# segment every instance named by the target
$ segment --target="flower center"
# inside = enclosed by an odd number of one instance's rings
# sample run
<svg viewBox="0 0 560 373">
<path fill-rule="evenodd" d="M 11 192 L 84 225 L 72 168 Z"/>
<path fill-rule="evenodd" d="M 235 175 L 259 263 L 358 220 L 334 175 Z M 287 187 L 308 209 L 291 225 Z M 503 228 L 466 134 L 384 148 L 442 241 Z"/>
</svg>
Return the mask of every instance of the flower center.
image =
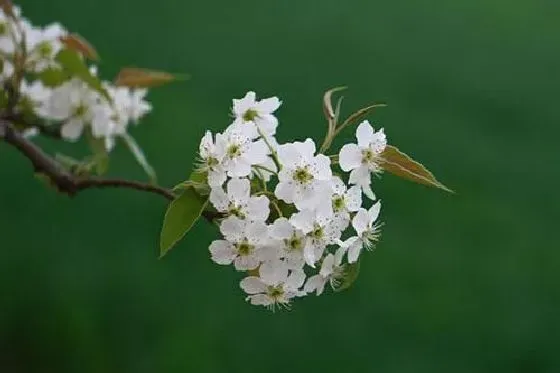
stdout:
<svg viewBox="0 0 560 373">
<path fill-rule="evenodd" d="M 7 33 L 8 28 L 6 23 L 0 23 L 0 35 L 8 34 Z"/>
<path fill-rule="evenodd" d="M 342 211 L 345 207 L 345 201 L 343 197 L 339 195 L 335 195 L 333 198 L 332 202 L 333 210 L 336 212 Z"/>
<path fill-rule="evenodd" d="M 322 227 L 320 225 L 316 224 L 315 224 L 313 229 L 310 234 L 313 239 L 317 240 L 321 240 L 324 236 L 324 231 Z"/>
<path fill-rule="evenodd" d="M 240 156 L 241 154 L 241 146 L 238 144 L 231 144 L 227 149 L 227 154 L 230 158 L 234 158 Z"/>
<path fill-rule="evenodd" d="M 267 290 L 267 294 L 268 296 L 276 301 L 284 295 L 284 290 L 282 285 L 278 285 L 276 286 L 268 286 Z"/>
<path fill-rule="evenodd" d="M 82 103 L 80 103 L 74 110 L 74 116 L 79 117 L 84 117 L 87 111 L 87 106 Z"/>
<path fill-rule="evenodd" d="M 218 165 L 219 163 L 219 162 L 216 157 L 209 156 L 206 160 L 206 165 L 210 168 L 212 168 Z"/>
<path fill-rule="evenodd" d="M 300 251 L 303 247 L 303 243 L 301 238 L 294 235 L 290 239 L 286 240 L 286 245 L 289 252 Z"/>
<path fill-rule="evenodd" d="M 368 164 L 373 163 L 374 163 L 377 157 L 377 155 L 369 148 L 362 150 L 362 163 Z"/>
<path fill-rule="evenodd" d="M 244 213 L 242 211 L 241 207 L 237 205 L 233 202 L 230 202 L 228 206 L 228 212 L 229 214 L 237 217 L 240 219 L 245 219 L 246 217 Z"/>
<path fill-rule="evenodd" d="M 254 246 L 251 245 L 245 240 L 235 245 L 237 249 L 238 253 L 238 255 L 242 256 L 246 256 L 250 255 L 253 251 L 254 250 Z"/>
<path fill-rule="evenodd" d="M 252 121 L 256 118 L 258 117 L 258 112 L 254 109 L 248 109 L 244 114 L 243 116 L 243 120 L 247 122 L 251 122 Z"/>
<path fill-rule="evenodd" d="M 310 173 L 307 166 L 303 167 L 299 167 L 294 171 L 293 176 L 293 180 L 294 180 L 302 184 L 306 184 L 310 182 L 314 179 L 313 175 Z"/>
<path fill-rule="evenodd" d="M 53 52 L 53 48 L 50 42 L 46 41 L 40 43 L 36 46 L 38 54 L 42 57 L 50 57 Z"/>
</svg>

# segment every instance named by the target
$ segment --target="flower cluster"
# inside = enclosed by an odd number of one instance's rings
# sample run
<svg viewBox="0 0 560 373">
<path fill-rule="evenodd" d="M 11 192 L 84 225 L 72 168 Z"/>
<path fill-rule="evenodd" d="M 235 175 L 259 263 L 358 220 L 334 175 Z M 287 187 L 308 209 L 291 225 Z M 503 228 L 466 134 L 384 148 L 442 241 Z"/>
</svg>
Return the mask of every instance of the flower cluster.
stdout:
<svg viewBox="0 0 560 373">
<path fill-rule="evenodd" d="M 278 121 L 274 113 L 282 103 L 275 97 L 257 100 L 254 92 L 248 92 L 244 98 L 233 100 L 234 122 L 221 133 L 206 133 L 201 142 L 199 172 L 206 174 L 210 188 L 209 201 L 222 217 L 218 224 L 223 238 L 212 242 L 209 248 L 213 262 L 223 265 L 233 264 L 235 269 L 247 274 L 240 284 L 251 304 L 265 306 L 273 309 L 278 306 L 287 307 L 294 298 L 313 293 L 321 295 L 327 283 L 335 290 L 344 284 L 351 270 L 356 266 L 363 248 L 372 250 L 379 236 L 379 226 L 377 222 L 381 205 L 371 190 L 371 175 L 380 172 L 379 158 L 386 146 L 386 138 L 382 129 L 375 131 L 368 121 L 363 121 L 356 129 L 357 144 L 345 144 L 338 155 L 319 154 L 312 139 L 280 144 L 275 139 Z M 346 184 L 344 172 L 349 172 Z"/>
<path fill-rule="evenodd" d="M 61 24 L 55 23 L 42 27 L 32 25 L 26 18 L 22 17 L 20 9 L 14 6 L 9 15 L 0 10 L 0 84 L 5 86 L 10 85 L 12 90 L 16 90 L 21 97 L 15 110 L 21 115 L 33 115 L 48 125 L 59 128 L 61 138 L 68 141 L 75 141 L 85 133 L 103 141 L 107 151 L 112 149 L 117 137 L 125 135 L 130 123 L 135 123 L 151 110 L 151 105 L 144 100 L 147 90 L 118 87 L 108 82 L 99 82 L 97 87 L 90 82 L 97 79 L 95 66 L 86 67 L 84 55 L 78 53 L 77 58 L 84 63 L 85 71 L 72 71 L 76 74 L 66 74 L 60 58 L 61 53 L 68 49 L 65 40 L 72 36 Z M 38 129 L 32 126 L 25 129 L 27 135 L 38 133 Z"/>
</svg>

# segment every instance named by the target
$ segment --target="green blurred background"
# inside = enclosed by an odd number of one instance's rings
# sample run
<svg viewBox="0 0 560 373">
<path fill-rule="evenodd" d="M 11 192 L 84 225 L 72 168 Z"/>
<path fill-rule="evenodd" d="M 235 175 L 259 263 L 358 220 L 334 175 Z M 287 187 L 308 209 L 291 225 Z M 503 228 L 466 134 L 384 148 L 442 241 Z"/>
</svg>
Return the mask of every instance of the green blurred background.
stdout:
<svg viewBox="0 0 560 373">
<path fill-rule="evenodd" d="M 102 54 L 101 75 L 111 79 L 120 66 L 133 65 L 192 74 L 192 80 L 155 90 L 150 97 L 156 110 L 133 133 L 158 171 L 163 185 L 172 185 L 188 176 L 200 137 L 206 129 L 220 130 L 229 124 L 230 100 L 254 89 L 262 98 L 277 94 L 285 103 L 279 111 L 279 141 L 323 136 L 322 92 L 336 85 L 349 85 L 343 111 L 347 114 L 376 100 L 390 105 L 369 119 L 385 128 L 391 142 L 426 164 L 444 182 L 459 193 L 453 196 L 388 176 L 377 183 L 376 191 L 384 202 L 382 240 L 375 253 L 365 254 L 359 279 L 348 292 L 296 301 L 291 311 L 272 313 L 246 304 L 237 283 L 241 277 L 230 268 L 212 264 L 207 249 L 216 229 L 202 222 L 164 260 L 158 260 L 157 243 L 166 202 L 158 196 L 123 190 L 88 191 L 71 199 L 47 189 L 33 178 L 28 162 L 8 146 L 0 144 L 1 185 L 0 190 L 0 372 L 432 372 L 560 372 L 559 274 L 560 256 L 557 235 L 559 211 L 560 57 L 560 2 L 547 0 L 317 1 L 57 0 L 21 0 L 25 15 L 40 25 L 56 20 L 87 37 Z M 114 152 L 111 174 L 140 180 L 145 176 L 122 145 Z M 68 154 L 86 155 L 85 144 L 61 146 Z M 60 149 L 60 145 L 41 140 L 48 149 Z"/>
</svg>

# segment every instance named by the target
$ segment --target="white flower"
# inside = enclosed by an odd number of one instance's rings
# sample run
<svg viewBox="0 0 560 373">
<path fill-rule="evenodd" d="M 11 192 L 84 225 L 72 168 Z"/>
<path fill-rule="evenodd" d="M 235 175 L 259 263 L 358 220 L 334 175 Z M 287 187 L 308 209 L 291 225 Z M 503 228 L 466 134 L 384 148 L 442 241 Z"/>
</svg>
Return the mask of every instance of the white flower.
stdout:
<svg viewBox="0 0 560 373">
<path fill-rule="evenodd" d="M 332 201 L 333 219 L 339 226 L 342 231 L 348 227 L 350 220 L 350 212 L 358 211 L 362 203 L 362 192 L 360 186 L 353 186 L 347 190 L 347 188 L 343 181 L 338 177 L 334 176 L 331 181 L 331 185 L 333 190 Z"/>
<path fill-rule="evenodd" d="M 227 265 L 233 262 L 236 269 L 241 271 L 254 269 L 258 267 L 261 261 L 266 259 L 266 250 L 268 242 L 268 228 L 264 222 L 243 220 L 233 216 L 223 219 L 220 229 L 226 240 L 217 240 L 212 242 L 209 248 L 214 261 L 218 264 Z"/>
<path fill-rule="evenodd" d="M 347 144 L 343 146 L 339 154 L 339 163 L 342 170 L 346 171 L 351 171 L 349 180 L 350 184 L 356 184 L 361 186 L 365 194 L 372 199 L 375 199 L 370 186 L 371 182 L 371 173 L 378 173 L 382 171 L 379 162 L 381 153 L 385 150 L 387 143 L 383 128 L 376 132 L 367 120 L 359 125 L 356 131 L 356 136 L 359 144 Z"/>
<path fill-rule="evenodd" d="M 230 177 L 245 177 L 250 175 L 252 165 L 262 164 L 266 161 L 269 150 L 264 140 L 260 139 L 256 141 L 252 141 L 246 129 L 231 129 L 221 134 L 216 134 L 216 145 L 222 165 L 224 169 Z"/>
<path fill-rule="evenodd" d="M 141 118 L 152 110 L 151 104 L 145 100 L 145 96 L 147 95 L 148 91 L 147 89 L 135 89 L 129 91 L 129 100 L 126 109 L 128 111 L 128 115 L 131 121 L 136 124 Z"/>
<path fill-rule="evenodd" d="M 324 155 L 320 154 L 315 156 L 315 145 L 312 139 L 308 139 L 304 142 L 297 142 L 280 145 L 278 148 L 278 154 L 279 160 L 282 166 L 278 176 L 279 182 L 275 190 L 275 195 L 286 202 L 290 203 L 294 203 L 299 210 L 306 209 L 311 209 L 322 203 L 326 200 L 330 200 L 331 194 L 331 190 L 329 182 L 332 177 L 332 172 L 330 168 L 330 159 Z"/>
<path fill-rule="evenodd" d="M 363 246 L 367 249 L 372 249 L 374 244 L 379 238 L 379 226 L 374 224 L 378 217 L 380 212 L 381 204 L 379 200 L 368 211 L 362 208 L 357 212 L 352 221 L 352 225 L 358 235 L 348 238 L 345 242 L 338 242 L 344 250 L 348 250 L 348 262 L 353 263 L 357 261 Z"/>
<path fill-rule="evenodd" d="M 219 150 L 213 139 L 212 133 L 208 130 L 201 140 L 199 148 L 200 161 L 198 167 L 201 172 L 207 172 L 208 178 L 208 184 L 212 187 L 221 186 L 226 181 L 227 177 L 226 172 L 222 165 L 221 161 L 223 157 L 223 152 Z"/>
<path fill-rule="evenodd" d="M 223 190 L 221 186 L 212 188 L 210 193 L 209 200 L 218 211 L 228 214 L 230 216 L 235 216 L 241 219 L 245 219 L 265 222 L 269 215 L 269 200 L 266 196 L 251 197 L 250 192 L 250 181 L 246 179 L 233 178 L 227 184 L 227 193 Z"/>
<path fill-rule="evenodd" d="M 53 89 L 50 99 L 41 110 L 40 114 L 49 119 L 64 121 L 61 128 L 61 134 L 64 139 L 71 141 L 75 141 L 79 138 L 83 131 L 84 127 L 90 124 L 94 116 L 94 111 L 99 103 L 99 95 L 91 89 L 82 81 L 78 79 L 73 79 Z"/>
<path fill-rule="evenodd" d="M 24 98 L 26 102 L 36 115 L 42 117 L 46 116 L 46 108 L 49 100 L 52 94 L 52 89 L 43 85 L 40 81 L 37 80 L 32 82 L 31 84 L 24 80 L 23 80 L 21 84 L 21 93 Z"/>
<path fill-rule="evenodd" d="M 252 140 L 260 136 L 259 129 L 267 138 L 275 134 L 278 121 L 273 113 L 281 105 L 281 101 L 277 97 L 273 97 L 257 101 L 255 92 L 248 92 L 243 99 L 233 99 L 233 114 L 236 116 L 232 126 L 248 127 L 249 131 L 249 135 Z"/>
<path fill-rule="evenodd" d="M 30 28 L 26 34 L 26 47 L 28 51 L 28 58 L 29 68 L 33 71 L 38 72 L 51 67 L 56 67 L 59 65 L 55 62 L 55 58 L 58 53 L 63 47 L 63 45 L 60 38 L 66 35 L 67 31 L 58 23 L 54 23 L 43 28 Z"/>
<path fill-rule="evenodd" d="M 295 297 L 304 296 L 305 292 L 299 290 L 305 281 L 305 273 L 301 270 L 293 270 L 290 272 L 286 266 L 281 262 L 268 262 L 261 265 L 259 269 L 259 277 L 253 276 L 246 277 L 241 281 L 240 286 L 248 295 L 246 299 L 254 305 L 261 305 L 274 310 L 276 306 L 281 306 L 288 307 L 291 300 Z"/>
<path fill-rule="evenodd" d="M 339 226 L 332 218 L 332 214 L 328 215 L 330 204 L 323 204 L 318 210 L 304 210 L 292 215 L 290 219 L 291 224 L 296 228 L 304 232 L 307 236 L 306 244 L 304 248 L 304 257 L 306 262 L 309 266 L 314 267 L 316 261 L 322 256 L 327 245 L 333 244 L 338 242 L 341 235 L 341 231 Z"/>
<path fill-rule="evenodd" d="M 302 269 L 305 263 L 304 254 L 304 249 L 306 245 L 307 238 L 304 232 L 296 228 L 290 223 L 288 219 L 281 217 L 274 221 L 269 230 L 271 238 L 277 241 L 278 254 L 278 258 L 283 258 L 286 265 L 289 269 Z"/>
<path fill-rule="evenodd" d="M 333 289 L 338 286 L 340 281 L 344 276 L 344 265 L 342 265 L 342 261 L 345 251 L 343 248 L 339 248 L 334 255 L 329 253 L 323 260 L 319 274 L 313 276 L 309 278 L 305 285 L 304 290 L 307 293 L 311 293 L 315 291 L 317 295 L 321 295 L 324 290 L 325 285 L 328 281 Z"/>
</svg>

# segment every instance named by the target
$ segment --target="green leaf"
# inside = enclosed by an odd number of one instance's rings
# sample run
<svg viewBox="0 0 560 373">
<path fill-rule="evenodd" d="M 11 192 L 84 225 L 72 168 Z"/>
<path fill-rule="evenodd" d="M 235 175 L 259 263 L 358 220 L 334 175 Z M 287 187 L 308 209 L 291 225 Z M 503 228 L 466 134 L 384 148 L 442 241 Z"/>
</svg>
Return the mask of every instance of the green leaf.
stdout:
<svg viewBox="0 0 560 373">
<path fill-rule="evenodd" d="M 342 279 L 338 285 L 333 289 L 335 292 L 339 292 L 343 291 L 347 289 L 355 282 L 358 277 L 360 269 L 360 262 L 359 260 L 356 262 L 351 264 L 347 264 L 344 266 Z"/>
<path fill-rule="evenodd" d="M 381 156 L 380 165 L 384 170 L 402 178 L 421 184 L 438 188 L 451 193 L 455 193 L 453 191 L 438 181 L 432 173 L 425 168 L 421 163 L 417 162 L 394 146 L 387 146 Z"/>
<path fill-rule="evenodd" d="M 160 258 L 164 256 L 180 239 L 182 239 L 200 217 L 205 208 L 207 203 L 207 199 L 203 198 L 191 187 L 185 189 L 182 194 L 170 203 L 165 215 L 160 237 Z"/>
<path fill-rule="evenodd" d="M 57 55 L 55 59 L 62 67 L 64 71 L 72 77 L 76 77 L 84 81 L 91 88 L 97 91 L 109 101 L 111 101 L 111 97 L 105 88 L 103 87 L 100 79 L 91 73 L 81 54 L 74 50 L 68 49 L 62 49 Z"/>
<path fill-rule="evenodd" d="M 61 69 L 55 68 L 48 68 L 36 74 L 37 79 L 38 79 L 46 86 L 52 88 L 59 86 L 70 79 L 71 75 Z"/>
<path fill-rule="evenodd" d="M 126 144 L 133 154 L 136 160 L 141 166 L 150 179 L 151 183 L 157 183 L 157 176 L 155 171 L 151 165 L 150 165 L 141 148 L 138 144 L 133 137 L 126 133 L 122 137 Z"/>
</svg>

